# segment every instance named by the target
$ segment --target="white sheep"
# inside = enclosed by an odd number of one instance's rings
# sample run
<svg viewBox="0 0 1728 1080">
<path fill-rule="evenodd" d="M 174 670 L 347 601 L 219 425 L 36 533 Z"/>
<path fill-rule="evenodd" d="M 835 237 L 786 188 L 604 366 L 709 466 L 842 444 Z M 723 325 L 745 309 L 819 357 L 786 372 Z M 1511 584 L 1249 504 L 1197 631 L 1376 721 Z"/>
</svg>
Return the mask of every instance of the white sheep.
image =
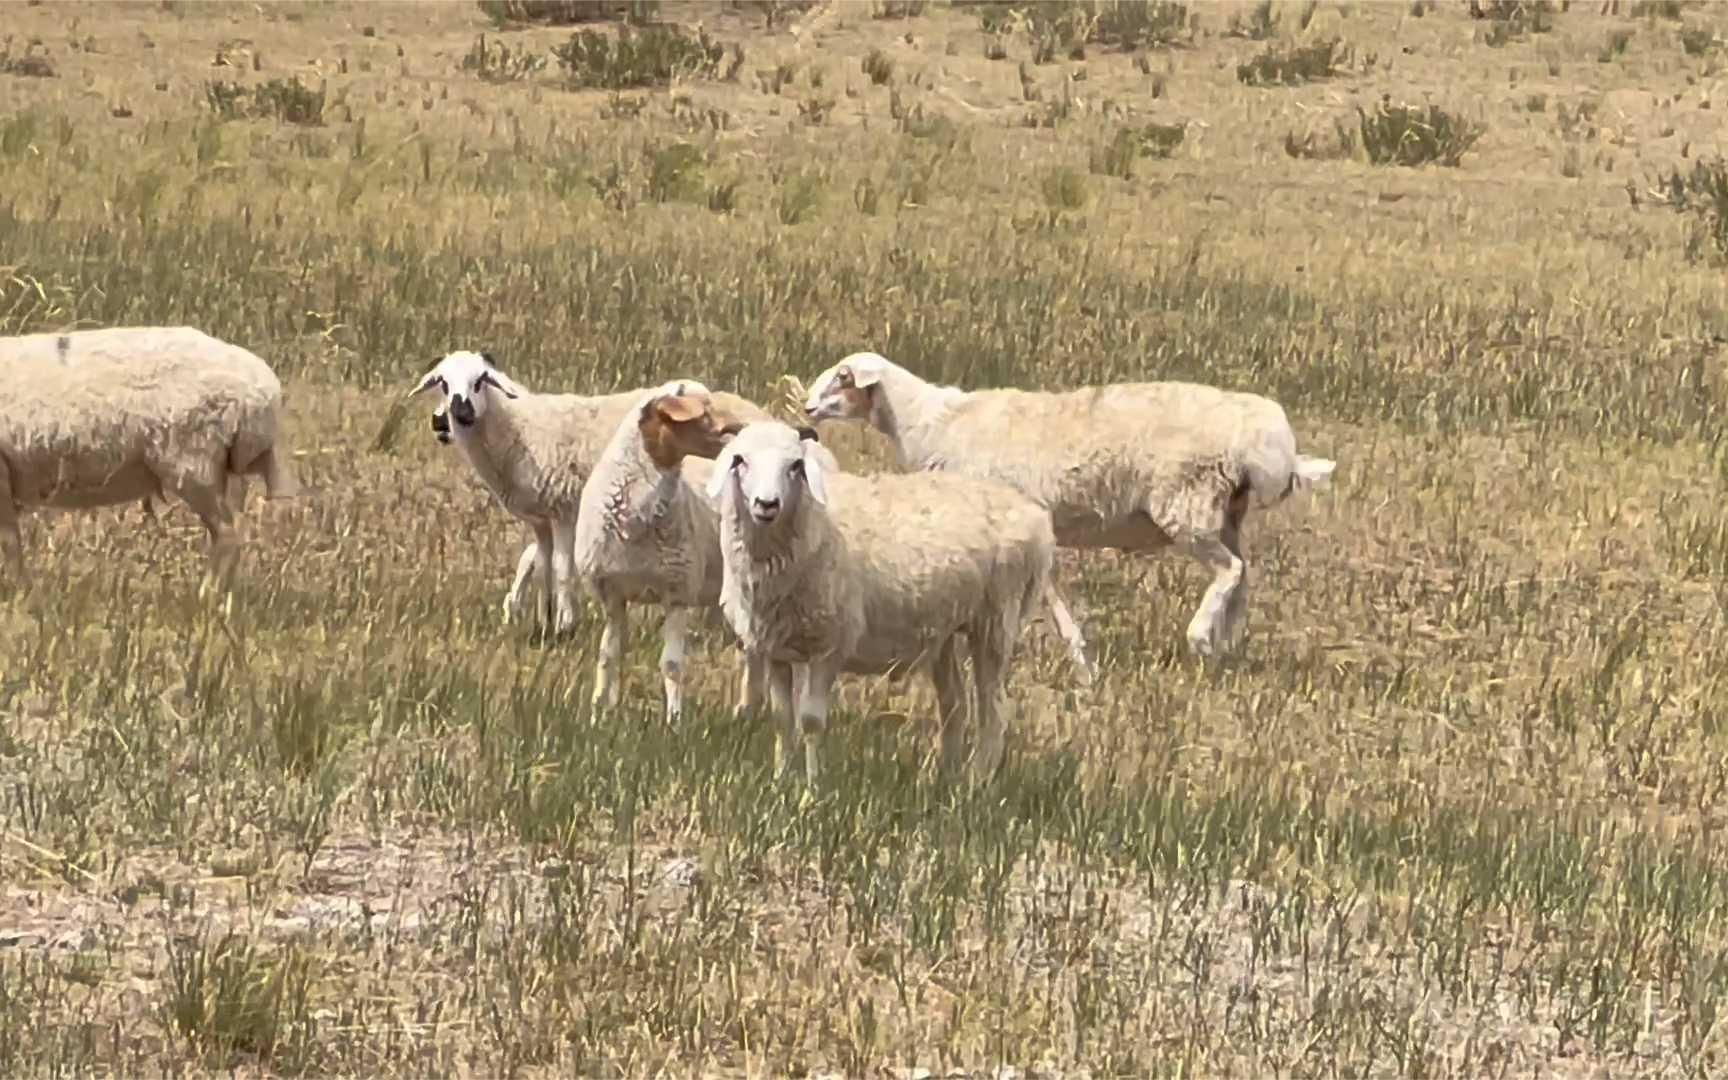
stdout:
<svg viewBox="0 0 1728 1080">
<path fill-rule="evenodd" d="M 1206 657 L 1227 649 L 1244 627 L 1247 593 L 1241 531 L 1251 506 L 1267 507 L 1328 482 L 1336 463 L 1296 453 L 1296 441 L 1283 408 L 1265 397 L 1183 382 L 1122 383 L 1061 392 L 992 389 L 969 391 L 932 384 L 873 352 L 852 353 L 820 375 L 807 391 L 806 414 L 811 420 L 865 421 L 890 438 L 905 469 L 950 471 L 1012 485 L 1049 510 L 1060 546 L 1153 552 L 1174 544 L 1209 568 L 1214 576 L 1186 631 L 1193 652 Z M 1044 597 L 1074 659 L 1089 680 L 1092 672 L 1083 637 L 1052 581 Z"/>
<path fill-rule="evenodd" d="M 599 605 L 605 618 L 592 697 L 596 710 L 617 705 L 627 604 L 649 602 L 665 606 L 660 663 L 668 719 L 682 713 L 682 676 L 687 630 L 693 611 L 717 603 L 722 580 L 718 517 L 704 492 L 713 458 L 745 422 L 767 418 L 759 407 L 735 397 L 723 405 L 700 381 L 676 379 L 648 392 L 623 416 L 583 489 L 574 546 L 575 569 Z M 753 689 L 755 671 L 748 666 L 740 707 L 761 693 Z"/>
<path fill-rule="evenodd" d="M 34 507 L 82 509 L 140 501 L 153 517 L 151 502 L 177 496 L 197 514 L 210 535 L 212 569 L 225 574 L 238 552 L 233 519 L 247 476 L 261 477 L 272 499 L 292 495 L 299 489 L 289 472 L 280 433 L 282 393 L 279 380 L 267 363 L 249 351 L 188 327 L 118 327 L 56 334 L 47 333 L 0 338 L 0 532 L 14 564 L 23 569 L 20 514 Z"/>
<path fill-rule="evenodd" d="M 794 743 L 803 736 L 807 777 L 816 778 L 832 685 L 841 672 L 896 675 L 927 667 L 939 700 L 943 768 L 959 765 L 966 700 L 959 637 L 966 636 L 973 661 L 978 739 L 972 763 L 977 775 L 989 775 L 1000 762 L 1005 736 L 1005 683 L 1025 617 L 1044 588 L 1053 558 L 1054 538 L 1047 512 L 1011 487 L 936 473 L 829 476 L 813 441 L 782 422 L 750 423 L 729 441 L 711 471 L 708 493 L 719 501 L 723 564 L 722 609 L 749 657 L 769 662 L 769 688 L 779 727 L 782 768 L 790 768 Z"/>
</svg>

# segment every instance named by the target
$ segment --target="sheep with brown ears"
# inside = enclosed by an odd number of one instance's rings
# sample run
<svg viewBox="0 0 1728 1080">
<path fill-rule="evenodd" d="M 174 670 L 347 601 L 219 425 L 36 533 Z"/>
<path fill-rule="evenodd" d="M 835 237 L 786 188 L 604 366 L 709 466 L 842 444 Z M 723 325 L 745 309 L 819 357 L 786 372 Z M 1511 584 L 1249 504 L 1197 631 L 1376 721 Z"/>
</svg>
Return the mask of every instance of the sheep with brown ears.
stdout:
<svg viewBox="0 0 1728 1080">
<path fill-rule="evenodd" d="M 657 603 L 665 608 L 660 663 L 668 719 L 681 714 L 686 635 L 692 613 L 717 602 L 722 582 L 718 516 L 703 492 L 715 456 L 746 421 L 763 417 L 762 410 L 736 399 L 723 405 L 700 381 L 674 380 L 645 393 L 621 419 L 584 488 L 574 544 L 574 567 L 605 616 L 593 693 L 596 710 L 617 705 L 627 607 L 630 603 Z M 748 667 L 740 707 L 756 696 Z"/>
<path fill-rule="evenodd" d="M 892 440 L 904 469 L 952 472 L 1011 485 L 1049 510 L 1059 545 L 1150 552 L 1174 546 L 1210 568 L 1214 577 L 1186 630 L 1190 648 L 1205 657 L 1222 651 L 1232 643 L 1245 624 L 1247 568 L 1240 535 L 1249 511 L 1325 485 L 1336 467 L 1334 461 L 1297 454 L 1295 437 L 1282 407 L 1265 397 L 1183 382 L 1120 383 L 1061 392 L 1030 392 L 1013 389 L 966 390 L 931 383 L 875 353 L 859 351 L 824 371 L 808 389 L 807 418 L 867 422 Z M 1045 597 L 1058 628 L 1088 681 L 1092 671 L 1082 634 L 1052 582 Z"/>
</svg>

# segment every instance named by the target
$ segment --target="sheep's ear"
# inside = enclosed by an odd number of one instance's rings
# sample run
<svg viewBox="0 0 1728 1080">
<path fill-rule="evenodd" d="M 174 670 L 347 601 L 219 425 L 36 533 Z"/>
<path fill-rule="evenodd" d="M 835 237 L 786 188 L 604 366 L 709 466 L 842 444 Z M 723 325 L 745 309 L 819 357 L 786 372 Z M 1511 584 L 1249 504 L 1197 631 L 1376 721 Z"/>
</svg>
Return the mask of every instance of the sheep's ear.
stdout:
<svg viewBox="0 0 1728 1080">
<path fill-rule="evenodd" d="M 850 374 L 855 387 L 866 388 L 876 384 L 880 381 L 883 361 L 881 357 L 869 353 L 852 356 L 846 361 L 843 369 Z"/>
<path fill-rule="evenodd" d="M 487 366 L 495 369 L 499 366 L 494 354 L 487 350 L 481 350 L 478 354 L 482 360 Z"/>
<path fill-rule="evenodd" d="M 655 409 L 662 418 L 672 423 L 682 423 L 692 421 L 702 416 L 706 410 L 705 404 L 697 397 L 686 395 L 663 396 L 655 400 Z"/>
<path fill-rule="evenodd" d="M 707 496 L 713 500 L 718 500 L 724 493 L 734 462 L 738 455 L 735 450 L 729 448 L 722 451 L 715 461 L 706 489 Z"/>
<path fill-rule="evenodd" d="M 818 503 L 824 506 L 829 506 L 829 499 L 823 467 L 817 455 L 811 451 L 816 444 L 813 440 L 805 440 L 803 444 L 803 456 L 804 474 L 809 492 Z"/>
<path fill-rule="evenodd" d="M 437 385 L 441 376 L 440 368 L 435 368 L 427 373 L 414 389 L 409 392 L 408 397 L 413 397 Z"/>
<path fill-rule="evenodd" d="M 480 377 L 480 383 L 492 386 L 498 390 L 508 398 L 515 399 L 521 395 L 523 389 L 507 376 L 495 370 L 489 370 Z"/>
</svg>

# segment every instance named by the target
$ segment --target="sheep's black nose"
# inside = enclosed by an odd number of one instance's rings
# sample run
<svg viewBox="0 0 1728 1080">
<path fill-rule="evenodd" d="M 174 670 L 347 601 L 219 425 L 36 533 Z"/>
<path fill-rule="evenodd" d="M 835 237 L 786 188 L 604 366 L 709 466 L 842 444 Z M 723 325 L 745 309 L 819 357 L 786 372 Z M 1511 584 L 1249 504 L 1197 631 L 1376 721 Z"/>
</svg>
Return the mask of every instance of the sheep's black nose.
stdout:
<svg viewBox="0 0 1728 1080">
<path fill-rule="evenodd" d="M 758 497 L 753 500 L 754 504 L 758 509 L 768 513 L 777 512 L 781 504 L 781 500 L 777 498 L 762 498 Z"/>
<path fill-rule="evenodd" d="M 460 424 L 469 425 L 475 421 L 475 410 L 472 402 L 467 397 L 457 397 L 452 400 L 449 410 L 450 417 Z"/>
</svg>

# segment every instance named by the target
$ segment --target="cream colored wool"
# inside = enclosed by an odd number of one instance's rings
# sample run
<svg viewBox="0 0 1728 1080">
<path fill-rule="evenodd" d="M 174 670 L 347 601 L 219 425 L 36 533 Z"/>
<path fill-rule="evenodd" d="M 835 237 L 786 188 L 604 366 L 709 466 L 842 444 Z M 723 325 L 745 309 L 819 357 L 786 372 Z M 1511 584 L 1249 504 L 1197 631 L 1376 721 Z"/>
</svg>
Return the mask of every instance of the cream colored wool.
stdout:
<svg viewBox="0 0 1728 1080">
<path fill-rule="evenodd" d="M 0 535 L 16 565 L 24 565 L 19 517 L 31 508 L 86 509 L 138 500 L 151 512 L 150 499 L 180 498 L 198 515 L 210 535 L 212 565 L 225 570 L 238 550 L 233 519 L 245 477 L 261 477 L 271 499 L 296 492 L 280 436 L 282 386 L 269 365 L 251 352 L 188 327 L 121 327 L 0 338 Z"/>
<path fill-rule="evenodd" d="M 821 374 L 810 386 L 805 409 L 811 418 L 866 421 L 891 439 L 905 469 L 947 471 L 1013 486 L 1049 510 L 1058 544 L 1068 547 L 1155 551 L 1175 545 L 1213 570 L 1214 578 L 1187 630 L 1191 649 L 1206 656 L 1227 649 L 1245 623 L 1246 565 L 1240 533 L 1250 507 L 1268 507 L 1328 482 L 1334 462 L 1301 455 L 1282 406 L 1264 397 L 1184 382 L 1123 383 L 1063 392 L 1031 392 L 1009 389 L 967 391 L 933 384 L 874 353 L 855 353 Z M 1090 675 L 1081 634 L 1053 583 L 1045 598 L 1077 664 Z"/>
<path fill-rule="evenodd" d="M 714 466 L 708 494 L 719 500 L 724 577 L 720 605 L 749 655 L 768 661 L 773 708 L 779 718 L 783 768 L 790 765 L 793 744 L 802 736 L 808 774 L 815 778 L 832 684 L 840 672 L 899 675 L 914 669 L 930 671 L 940 703 L 943 765 L 958 765 L 965 703 L 959 639 L 964 635 L 972 651 L 979 736 L 973 767 L 986 775 L 1000 763 L 1006 727 L 1005 682 L 1026 614 L 1045 586 L 1055 547 L 1048 514 L 1010 487 L 937 473 L 834 476 L 823 469 L 812 442 L 784 423 L 750 423 L 727 445 Z"/>
</svg>

